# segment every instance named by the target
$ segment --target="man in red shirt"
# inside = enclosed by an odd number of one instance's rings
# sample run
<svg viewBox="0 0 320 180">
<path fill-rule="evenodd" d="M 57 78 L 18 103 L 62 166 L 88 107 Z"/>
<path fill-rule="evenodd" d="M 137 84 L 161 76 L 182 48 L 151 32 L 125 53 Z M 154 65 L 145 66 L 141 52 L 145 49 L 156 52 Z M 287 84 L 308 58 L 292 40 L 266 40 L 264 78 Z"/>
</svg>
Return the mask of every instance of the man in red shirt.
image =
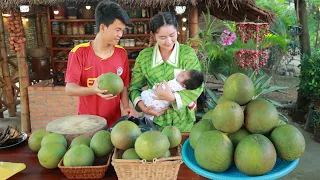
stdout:
<svg viewBox="0 0 320 180">
<path fill-rule="evenodd" d="M 109 128 L 121 116 L 120 101 L 121 100 L 124 115 L 132 116 L 135 112 L 129 105 L 128 92 L 127 87 L 129 84 L 129 78 L 130 74 L 127 55 L 125 50 L 121 47 L 117 45 L 127 24 L 129 24 L 130 20 L 126 12 L 116 3 L 104 0 L 97 5 L 95 12 L 95 19 L 99 31 L 95 38 L 92 42 L 81 44 L 73 48 L 69 54 L 68 63 L 65 81 L 66 83 L 66 92 L 71 96 L 79 96 L 78 114 L 86 114 L 97 115 L 106 118 Z M 96 79 L 102 74 L 106 73 L 111 72 L 120 76 L 124 83 L 124 90 L 118 95 L 108 94 L 107 90 L 102 90 L 98 88 L 98 82 Z"/>
</svg>

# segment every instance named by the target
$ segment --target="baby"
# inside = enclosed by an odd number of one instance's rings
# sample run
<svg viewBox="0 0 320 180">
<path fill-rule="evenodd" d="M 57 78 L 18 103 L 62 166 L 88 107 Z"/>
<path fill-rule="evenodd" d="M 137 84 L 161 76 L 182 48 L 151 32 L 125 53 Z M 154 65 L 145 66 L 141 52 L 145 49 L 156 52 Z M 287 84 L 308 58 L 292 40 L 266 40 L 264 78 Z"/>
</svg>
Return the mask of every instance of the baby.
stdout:
<svg viewBox="0 0 320 180">
<path fill-rule="evenodd" d="M 194 70 L 176 70 L 175 68 L 174 74 L 175 78 L 167 82 L 173 93 L 186 89 L 189 90 L 193 90 L 199 88 L 202 84 L 204 80 L 204 76 L 203 75 L 200 71 Z M 153 106 L 155 111 L 169 106 L 170 102 L 163 100 L 155 100 L 156 95 L 155 91 L 156 85 L 151 89 L 145 90 L 141 92 L 141 98 L 144 104 L 149 107 L 149 106 Z M 153 120 L 154 116 L 144 114 L 144 116 L 151 120 Z M 189 108 L 191 109 L 195 107 L 195 102 L 191 102 L 193 103 L 189 104 Z M 161 88 L 165 88 L 164 84 Z"/>
</svg>

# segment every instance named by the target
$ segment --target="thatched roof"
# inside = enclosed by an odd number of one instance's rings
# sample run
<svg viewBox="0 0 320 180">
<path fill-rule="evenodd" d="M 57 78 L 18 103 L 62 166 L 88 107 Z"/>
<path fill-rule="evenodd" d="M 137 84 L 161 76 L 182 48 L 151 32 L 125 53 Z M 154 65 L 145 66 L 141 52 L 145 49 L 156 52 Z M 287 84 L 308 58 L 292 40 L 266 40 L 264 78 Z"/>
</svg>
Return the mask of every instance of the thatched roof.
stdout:
<svg viewBox="0 0 320 180">
<path fill-rule="evenodd" d="M 134 9 L 147 7 L 168 9 L 168 8 L 179 5 L 195 5 L 205 10 L 205 6 L 208 6 L 213 15 L 219 18 L 224 19 L 236 21 L 243 21 L 245 16 L 248 21 L 254 21 L 258 18 L 263 21 L 268 22 L 272 21 L 274 18 L 274 14 L 266 10 L 262 9 L 255 5 L 254 0 L 113 0 L 122 6 L 127 9 Z M 5 9 L 18 7 L 24 4 L 28 4 L 32 6 L 41 5 L 54 5 L 70 3 L 77 3 L 75 4 L 97 2 L 100 0 L 0 0 L 0 9 Z"/>
</svg>

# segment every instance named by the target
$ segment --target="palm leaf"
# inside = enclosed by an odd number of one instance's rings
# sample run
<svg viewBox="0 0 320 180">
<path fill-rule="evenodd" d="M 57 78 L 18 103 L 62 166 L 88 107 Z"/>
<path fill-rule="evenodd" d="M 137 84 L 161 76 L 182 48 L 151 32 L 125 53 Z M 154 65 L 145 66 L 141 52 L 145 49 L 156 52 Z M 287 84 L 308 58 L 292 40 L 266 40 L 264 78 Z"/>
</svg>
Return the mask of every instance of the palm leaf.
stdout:
<svg viewBox="0 0 320 180">
<path fill-rule="evenodd" d="M 256 86 L 258 85 L 257 84 L 261 82 L 259 81 L 262 81 L 265 77 L 265 75 L 261 76 L 257 79 L 254 81 L 254 87 L 260 88 Z"/>
<path fill-rule="evenodd" d="M 288 122 L 289 121 L 287 117 L 281 113 L 279 111 L 278 113 L 282 119 L 286 122 Z"/>
<path fill-rule="evenodd" d="M 262 98 L 268 101 L 274 105 L 274 106 L 279 107 L 284 107 L 282 104 L 276 101 L 274 101 L 270 99 L 266 98 Z"/>
<path fill-rule="evenodd" d="M 214 109 L 216 105 L 212 102 L 208 101 L 206 102 L 207 104 L 209 109 Z"/>
<path fill-rule="evenodd" d="M 224 83 L 225 82 L 227 78 L 227 77 L 222 74 L 219 73 L 218 75 L 221 79 Z"/>
<path fill-rule="evenodd" d="M 210 89 L 206 88 L 205 89 L 207 94 L 208 92 L 209 97 L 212 99 L 215 104 L 217 104 L 218 100 L 218 99 L 214 92 L 213 93 Z"/>
<path fill-rule="evenodd" d="M 256 96 L 260 96 L 271 92 L 280 90 L 287 89 L 287 87 L 273 86 L 271 87 L 267 88 L 269 89 L 264 89 Z"/>
<path fill-rule="evenodd" d="M 261 87 L 262 88 L 264 89 L 265 88 L 270 84 L 272 77 L 272 75 L 268 80 L 263 83 Z"/>
</svg>

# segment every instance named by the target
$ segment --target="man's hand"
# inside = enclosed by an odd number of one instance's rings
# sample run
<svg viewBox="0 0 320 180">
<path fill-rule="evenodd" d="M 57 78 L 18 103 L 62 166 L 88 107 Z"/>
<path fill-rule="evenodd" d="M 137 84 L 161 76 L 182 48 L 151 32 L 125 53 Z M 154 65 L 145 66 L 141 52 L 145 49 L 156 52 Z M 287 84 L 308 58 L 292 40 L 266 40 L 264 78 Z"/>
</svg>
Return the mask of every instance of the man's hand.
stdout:
<svg viewBox="0 0 320 180">
<path fill-rule="evenodd" d="M 107 94 L 107 90 L 103 90 L 99 89 L 98 82 L 98 80 L 100 76 L 95 80 L 95 81 L 92 87 L 91 87 L 95 94 L 99 96 L 104 99 L 109 100 L 114 98 L 117 96 L 113 96 L 112 94 Z"/>
<path fill-rule="evenodd" d="M 155 90 L 156 97 L 153 99 L 160 100 L 165 100 L 171 102 L 175 101 L 175 97 L 171 90 L 171 89 L 166 81 L 164 81 L 158 85 L 157 86 Z M 161 87 L 164 86 L 165 88 Z"/>
<path fill-rule="evenodd" d="M 130 116 L 136 117 L 136 112 L 133 108 L 127 107 L 125 108 L 123 108 L 121 114 L 123 115 L 121 116 L 125 116 L 132 117 Z"/>
</svg>

